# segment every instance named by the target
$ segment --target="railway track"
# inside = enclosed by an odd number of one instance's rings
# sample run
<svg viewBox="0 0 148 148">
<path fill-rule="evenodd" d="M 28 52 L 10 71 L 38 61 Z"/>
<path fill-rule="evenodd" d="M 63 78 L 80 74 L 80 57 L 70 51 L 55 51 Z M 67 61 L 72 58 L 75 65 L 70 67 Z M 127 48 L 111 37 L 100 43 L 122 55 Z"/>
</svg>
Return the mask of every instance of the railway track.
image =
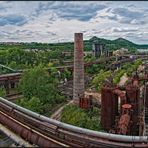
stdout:
<svg viewBox="0 0 148 148">
<path fill-rule="evenodd" d="M 135 136 L 126 136 L 118 135 L 107 133 L 99 132 L 81 128 L 66 124 L 46 117 L 33 112 L 23 108 L 17 105 L 2 98 L 0 98 L 0 123 L 4 125 L 9 129 L 30 143 L 36 145 L 40 147 L 94 147 L 135 147 L 144 148 L 148 147 L 148 143 L 147 136 L 143 137 Z"/>
</svg>

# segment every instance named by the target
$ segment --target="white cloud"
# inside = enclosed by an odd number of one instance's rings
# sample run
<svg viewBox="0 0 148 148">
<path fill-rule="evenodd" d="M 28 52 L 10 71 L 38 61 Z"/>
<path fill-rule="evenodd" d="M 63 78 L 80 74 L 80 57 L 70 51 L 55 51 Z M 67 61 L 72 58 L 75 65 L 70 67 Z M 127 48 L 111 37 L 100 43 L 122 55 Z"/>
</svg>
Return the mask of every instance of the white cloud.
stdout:
<svg viewBox="0 0 148 148">
<path fill-rule="evenodd" d="M 138 43 L 146 43 L 148 24 L 148 2 L 139 2 L 141 3 L 133 2 L 116 2 L 96 1 L 92 2 L 72 1 L 68 2 L 50 1 L 22 1 L 4 2 L 0 1 L 0 41 L 24 41 L 31 42 L 35 41 L 40 42 L 48 42 L 69 41 L 73 41 L 73 37 L 75 32 L 84 32 L 84 39 L 88 39 L 93 36 L 101 37 L 109 39 L 114 39 L 120 37 L 125 37 L 132 41 L 136 41 Z"/>
</svg>

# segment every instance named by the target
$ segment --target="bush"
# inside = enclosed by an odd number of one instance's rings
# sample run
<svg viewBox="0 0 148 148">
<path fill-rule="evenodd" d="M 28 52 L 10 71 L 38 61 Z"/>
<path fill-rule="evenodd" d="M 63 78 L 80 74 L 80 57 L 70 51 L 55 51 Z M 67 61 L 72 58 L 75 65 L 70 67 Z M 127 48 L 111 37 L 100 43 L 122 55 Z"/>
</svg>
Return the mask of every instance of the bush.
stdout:
<svg viewBox="0 0 148 148">
<path fill-rule="evenodd" d="M 135 61 L 134 64 L 131 64 L 130 67 L 129 66 L 127 70 L 126 68 L 127 72 L 126 72 L 128 76 L 131 76 L 132 74 L 132 72 L 136 71 L 138 68 L 140 64 L 141 66 L 142 62 L 142 61 L 138 59 L 138 60 Z"/>
<path fill-rule="evenodd" d="M 80 127 L 86 128 L 94 130 L 98 130 L 99 131 L 101 129 L 100 124 L 100 118 L 99 114 L 100 110 L 97 108 L 93 108 L 92 112 L 91 110 L 87 111 L 82 109 L 77 106 L 73 105 L 67 105 L 63 110 L 62 112 L 61 121 L 66 123 L 69 124 L 74 125 Z"/>
<path fill-rule="evenodd" d="M 123 69 L 118 69 L 115 73 L 113 80 L 114 85 L 115 84 L 118 84 L 120 82 L 120 78 L 123 76 L 126 71 Z"/>
<path fill-rule="evenodd" d="M 140 64 L 141 66 L 142 62 L 142 61 L 138 59 L 139 60 L 136 60 L 133 64 L 129 63 L 124 64 L 121 68 L 115 71 L 114 70 L 113 82 L 114 84 L 118 84 L 120 82 L 120 78 L 124 75 L 125 72 L 127 75 L 127 76 L 131 76 L 134 71 L 136 71 Z M 99 70 L 101 71 L 97 74 L 98 75 L 94 77 L 91 83 L 91 86 L 93 86 L 97 89 L 96 90 L 100 91 L 105 80 L 106 79 L 110 77 L 112 77 L 112 72 L 110 71 Z"/>
<path fill-rule="evenodd" d="M 19 84 L 19 87 L 24 96 L 29 100 L 30 99 L 33 97 L 39 98 L 40 100 L 43 104 L 48 103 L 53 103 L 57 102 L 60 95 L 58 92 L 57 88 L 58 82 L 57 78 L 55 78 L 55 68 L 50 75 L 50 77 L 46 70 L 41 67 L 43 66 L 39 66 L 24 72 L 22 76 L 21 80 Z"/>
<path fill-rule="evenodd" d="M 106 81 L 104 80 L 110 77 L 111 77 L 112 74 L 111 71 L 105 71 L 101 70 L 99 73 L 99 75 L 98 73 L 96 77 L 94 77 L 94 79 L 92 81 L 92 85 L 94 85 L 96 89 L 100 91 L 104 81 Z"/>
<path fill-rule="evenodd" d="M 27 98 L 23 98 L 19 100 L 18 99 L 16 103 L 23 107 L 24 107 L 35 112 L 42 114 L 43 112 L 43 106 L 42 108 L 43 105 L 40 100 L 39 98 L 33 97 L 29 100 L 25 99 Z"/>
<path fill-rule="evenodd" d="M 6 93 L 5 89 L 1 88 L 0 89 L 0 97 L 5 97 Z"/>
<path fill-rule="evenodd" d="M 37 112 L 45 114 L 47 110 L 46 108 L 48 108 L 48 111 L 50 111 L 54 105 L 60 103 L 65 102 L 65 97 L 58 92 L 57 88 L 58 82 L 57 78 L 55 78 L 56 69 L 52 69 L 52 71 L 49 76 L 48 72 L 41 66 L 39 66 L 27 71 L 26 70 L 23 74 L 21 80 L 19 84 L 19 88 L 20 90 L 23 94 L 25 98 L 18 102 L 18 104 L 31 110 Z"/>
</svg>

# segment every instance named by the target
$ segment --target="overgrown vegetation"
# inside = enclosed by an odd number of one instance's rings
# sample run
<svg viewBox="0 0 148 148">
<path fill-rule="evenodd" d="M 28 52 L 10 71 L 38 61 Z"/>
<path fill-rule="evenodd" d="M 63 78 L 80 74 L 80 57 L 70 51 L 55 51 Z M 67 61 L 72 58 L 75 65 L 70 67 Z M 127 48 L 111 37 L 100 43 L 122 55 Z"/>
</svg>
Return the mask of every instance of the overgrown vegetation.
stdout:
<svg viewBox="0 0 148 148">
<path fill-rule="evenodd" d="M 0 63 L 4 65 L 8 66 L 15 69 L 25 69 L 32 68 L 41 64 L 45 66 L 43 67 L 49 67 L 48 63 L 52 61 L 54 67 L 55 66 L 58 64 L 57 61 L 58 60 L 58 62 L 62 58 L 62 51 L 58 50 L 52 51 L 28 51 L 20 49 L 15 48 L 11 49 L 7 48 L 4 50 L 0 50 Z M 57 60 L 52 60 L 53 59 L 58 59 Z"/>
<path fill-rule="evenodd" d="M 101 130 L 100 121 L 100 109 L 95 107 L 94 106 L 92 110 L 86 110 L 82 109 L 75 105 L 67 105 L 63 110 L 62 112 L 61 121 L 66 123 L 80 127 L 81 127 L 93 130 L 97 130 L 97 131 Z"/>
<path fill-rule="evenodd" d="M 6 94 L 6 92 L 4 88 L 0 88 L 0 97 L 4 97 Z"/>
<path fill-rule="evenodd" d="M 96 90 L 100 91 L 105 79 L 106 79 L 112 76 L 112 72 L 110 71 L 99 70 L 101 71 L 96 75 L 92 81 L 92 83 L 91 83 L 96 89 Z"/>
<path fill-rule="evenodd" d="M 143 64 L 142 63 L 142 60 L 139 59 L 135 61 L 134 64 L 127 65 L 126 69 L 124 70 L 128 70 L 126 72 L 128 76 L 131 76 L 133 71 L 136 71 L 138 69 L 139 65 Z M 129 66 L 129 67 L 128 68 L 128 66 Z"/>
<path fill-rule="evenodd" d="M 120 82 L 120 78 L 124 75 L 125 72 L 126 74 L 126 70 L 121 68 L 118 69 L 118 70 L 114 72 L 115 74 L 113 79 L 113 83 L 116 84 L 118 84 Z"/>
<path fill-rule="evenodd" d="M 135 70 L 136 71 L 140 64 L 141 66 L 142 62 L 142 61 L 138 59 L 139 60 L 137 60 L 133 63 L 127 63 L 122 66 L 117 70 L 113 71 L 115 72 L 107 71 L 101 69 L 98 74 L 94 77 L 91 83 L 91 86 L 96 88 L 96 90 L 100 91 L 104 82 L 107 78 L 111 78 L 112 79 L 113 77 L 113 82 L 114 84 L 118 84 L 120 82 L 120 78 L 124 75 L 125 72 L 129 78 Z"/>
<path fill-rule="evenodd" d="M 43 66 L 48 67 L 49 62 L 53 62 L 53 66 L 55 66 L 62 62 L 64 60 L 70 59 L 74 58 L 72 53 L 71 56 L 65 56 L 61 53 L 64 52 L 73 52 L 74 45 L 72 42 L 64 43 L 56 43 L 52 44 L 42 43 L 36 43 L 32 42 L 34 43 L 15 43 L 10 45 L 8 44 L 1 43 L 0 46 L 0 63 L 15 69 L 22 69 L 31 68 L 40 64 L 45 65 Z M 122 38 L 120 38 L 116 40 L 108 40 L 95 37 L 94 37 L 89 40 L 85 40 L 84 43 L 84 51 L 91 51 L 92 49 L 92 43 L 100 43 L 105 44 L 107 49 L 112 50 L 116 50 L 123 47 L 129 49 L 129 52 L 132 53 L 136 52 L 136 48 L 147 48 L 148 46 L 146 45 L 138 45 L 131 42 Z M 89 59 L 87 56 L 84 60 L 89 61 L 95 60 L 91 57 Z"/>
<path fill-rule="evenodd" d="M 100 109 L 99 109 L 95 107 L 94 106 L 92 110 L 86 110 L 82 109 L 77 106 L 73 105 L 67 105 L 63 110 L 62 112 L 61 121 L 69 124 L 81 127 L 90 129 L 99 131 L 101 130 L 100 121 Z M 109 71 L 102 70 L 101 69 L 97 75 L 96 75 L 92 81 L 92 85 L 99 91 L 100 91 L 102 86 L 104 82 L 107 78 L 113 78 L 113 82 L 114 84 L 118 84 L 120 81 L 120 79 L 126 72 L 128 76 L 132 74 L 133 71 L 136 71 L 140 64 L 142 64 L 142 62 L 141 60 L 137 60 L 133 63 L 129 63 L 125 64 L 119 68 L 120 69 L 114 71 L 114 74 L 112 71 L 108 70 Z"/>
<path fill-rule="evenodd" d="M 47 71 L 40 65 L 30 70 L 24 72 L 22 76 L 21 80 L 19 84 L 19 88 L 20 90 L 23 94 L 24 98 L 20 100 L 17 101 L 17 105 L 18 104 L 24 107 L 39 113 L 44 114 L 47 112 L 50 112 L 52 108 L 55 104 L 57 104 L 61 103 L 65 101 L 65 97 L 58 92 L 57 87 L 58 83 L 58 79 L 56 77 L 56 70 L 51 71 L 51 72 L 50 76 Z"/>
</svg>

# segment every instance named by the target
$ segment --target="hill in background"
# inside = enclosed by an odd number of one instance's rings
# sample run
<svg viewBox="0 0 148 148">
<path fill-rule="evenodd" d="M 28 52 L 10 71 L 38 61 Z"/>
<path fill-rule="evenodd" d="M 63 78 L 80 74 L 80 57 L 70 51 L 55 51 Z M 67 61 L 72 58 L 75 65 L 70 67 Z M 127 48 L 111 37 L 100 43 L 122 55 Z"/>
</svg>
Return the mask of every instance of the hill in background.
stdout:
<svg viewBox="0 0 148 148">
<path fill-rule="evenodd" d="M 114 40 L 109 40 L 100 38 L 93 36 L 95 37 L 93 37 L 88 41 L 91 43 L 99 43 L 104 44 L 106 45 L 106 49 L 107 48 L 110 50 L 116 50 L 123 47 L 124 48 L 126 48 L 130 50 L 141 49 L 147 49 L 148 47 L 148 45 L 142 45 L 136 44 L 130 41 L 123 38 L 119 38 Z"/>
<path fill-rule="evenodd" d="M 92 43 L 96 43 L 105 44 L 105 47 L 110 50 L 116 50 L 123 47 L 128 49 L 132 52 L 136 50 L 137 49 L 148 49 L 148 45 L 139 45 L 127 40 L 123 38 L 119 38 L 114 40 L 109 40 L 101 38 L 95 36 L 88 40 L 84 40 L 84 50 L 87 51 L 91 51 L 92 49 Z M 55 50 L 57 49 L 66 51 L 73 50 L 73 42 L 57 43 L 39 43 L 34 42 L 30 43 L 12 43 L 14 44 L 6 43 L 1 43 L 0 45 L 0 49 L 3 50 L 10 48 L 10 49 L 14 48 L 25 49 L 36 49 L 43 50 L 48 49 Z"/>
</svg>

